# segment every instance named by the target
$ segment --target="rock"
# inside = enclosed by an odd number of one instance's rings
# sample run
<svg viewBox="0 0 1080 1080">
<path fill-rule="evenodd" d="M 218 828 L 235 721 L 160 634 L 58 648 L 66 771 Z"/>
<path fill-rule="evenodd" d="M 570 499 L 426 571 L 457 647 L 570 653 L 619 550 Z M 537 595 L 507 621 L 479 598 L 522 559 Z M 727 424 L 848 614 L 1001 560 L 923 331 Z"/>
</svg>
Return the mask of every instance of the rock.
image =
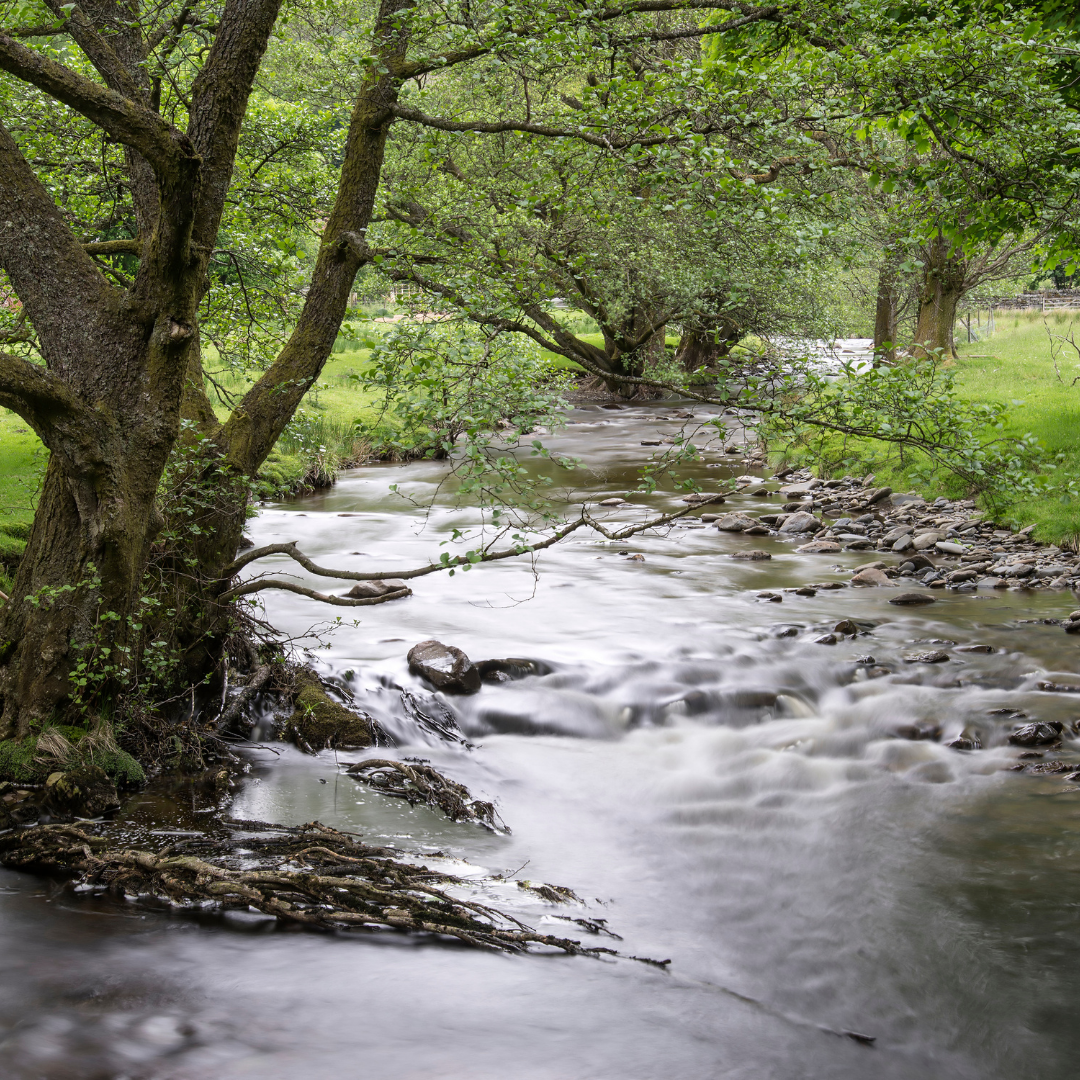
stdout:
<svg viewBox="0 0 1080 1080">
<path fill-rule="evenodd" d="M 936 565 L 926 556 L 919 553 L 915 553 L 906 557 L 905 561 L 898 569 L 903 573 L 906 566 L 911 572 L 918 572 L 925 569 L 936 569 Z"/>
<path fill-rule="evenodd" d="M 838 639 L 835 635 L 830 633 L 831 634 L 825 634 L 813 639 L 813 642 L 817 644 L 830 645 L 835 645 L 838 643 Z"/>
<path fill-rule="evenodd" d="M 658 439 L 654 440 L 641 440 L 640 445 L 645 446 L 657 446 L 661 445 L 661 441 Z"/>
<path fill-rule="evenodd" d="M 931 604 L 935 602 L 935 598 L 923 592 L 903 592 L 894 597 L 890 598 L 889 603 L 896 605 L 910 606 Z"/>
<path fill-rule="evenodd" d="M 934 546 L 941 538 L 941 534 L 937 532 L 925 532 L 915 536 L 913 542 L 915 550 L 920 551 Z"/>
<path fill-rule="evenodd" d="M 950 580 L 954 582 L 965 582 L 975 580 L 978 576 L 979 571 L 972 569 L 962 569 L 955 572 L 950 576 Z"/>
<path fill-rule="evenodd" d="M 894 736 L 913 741 L 939 741 L 942 733 L 941 725 L 932 721 L 918 721 L 914 724 L 901 725 L 894 730 Z"/>
<path fill-rule="evenodd" d="M 905 525 L 891 529 L 882 536 L 882 542 L 886 544 L 891 545 L 902 538 L 910 535 L 913 531 L 913 527 Z"/>
<path fill-rule="evenodd" d="M 375 721 L 365 713 L 355 712 L 329 697 L 317 675 L 305 669 L 299 675 L 300 691 L 294 700 L 294 711 L 286 722 L 285 731 L 292 740 L 303 749 L 314 752 L 329 748 L 366 747 L 374 744 L 379 730 Z"/>
<path fill-rule="evenodd" d="M 520 680 L 530 676 L 548 675 L 553 669 L 545 662 L 522 658 L 512 657 L 511 658 L 491 659 L 477 662 L 475 666 L 482 680 L 486 682 L 499 682 Z"/>
<path fill-rule="evenodd" d="M 737 512 L 722 515 L 716 522 L 715 526 L 719 531 L 740 532 L 758 526 L 759 522 L 748 515 Z"/>
<path fill-rule="evenodd" d="M 95 818 L 120 806 L 120 800 L 115 786 L 100 766 L 83 764 L 67 771 L 51 773 L 45 784 L 44 804 L 47 809 L 60 816 Z"/>
<path fill-rule="evenodd" d="M 978 581 L 977 586 L 978 589 L 999 589 L 1008 587 L 1008 582 L 1004 579 L 996 577 L 987 577 Z"/>
<path fill-rule="evenodd" d="M 408 652 L 408 662 L 410 671 L 426 680 L 438 689 L 450 692 L 473 693 L 479 690 L 481 685 L 481 674 L 463 651 L 453 646 L 447 646 L 436 640 L 427 640 L 416 645 Z"/>
<path fill-rule="evenodd" d="M 800 511 L 791 514 L 779 528 L 781 534 L 795 534 L 807 532 L 816 532 L 823 527 L 821 522 L 807 511 Z"/>
<path fill-rule="evenodd" d="M 637 553 L 630 556 L 627 560 L 628 561 L 642 562 L 646 561 L 644 555 L 640 553 Z"/>
<path fill-rule="evenodd" d="M 821 480 L 813 480 L 793 485 L 786 485 L 780 488 L 780 495 L 788 499 L 801 498 L 810 494 L 817 488 L 821 486 Z"/>
<path fill-rule="evenodd" d="M 829 554 L 838 553 L 841 549 L 841 545 L 835 541 L 827 540 L 815 540 L 798 547 L 795 550 L 800 553 L 816 553 L 820 554 L 829 553 Z"/>
<path fill-rule="evenodd" d="M 770 632 L 771 636 L 775 638 L 785 638 L 796 637 L 799 631 L 799 627 L 788 625 L 773 628 Z"/>
<path fill-rule="evenodd" d="M 1029 764 L 1021 767 L 1027 774 L 1044 775 L 1050 775 L 1070 772 L 1075 769 L 1075 763 L 1069 763 L 1061 761 L 1055 761 L 1051 762 L 1044 762 Z"/>
<path fill-rule="evenodd" d="M 970 727 L 965 727 L 958 738 L 946 744 L 950 748 L 958 750 L 977 750 L 982 748 L 982 741 L 981 736 L 977 729 Z"/>
<path fill-rule="evenodd" d="M 960 555 L 965 554 L 968 549 L 963 545 L 947 541 L 938 541 L 935 545 L 936 550 L 940 551 L 947 554 Z"/>
<path fill-rule="evenodd" d="M 895 587 L 894 584 L 882 570 L 873 567 L 869 567 L 860 571 L 853 576 L 850 583 L 854 586 L 869 587 Z"/>
<path fill-rule="evenodd" d="M 782 602 L 783 598 L 782 595 L 772 592 L 767 591 L 756 594 L 757 598 L 758 599 L 776 603 Z"/>
<path fill-rule="evenodd" d="M 859 629 L 849 620 L 841 620 L 835 624 L 832 629 L 834 633 L 849 636 L 857 635 Z"/>
<path fill-rule="evenodd" d="M 947 652 L 937 650 L 903 656 L 904 661 L 908 663 L 916 663 L 933 664 L 947 662 L 949 659 Z"/>
<path fill-rule="evenodd" d="M 376 598 L 403 590 L 402 597 L 413 594 L 403 579 L 386 579 L 382 580 L 360 582 L 353 586 L 345 595 L 349 598 Z"/>
<path fill-rule="evenodd" d="M 722 503 L 725 501 L 723 496 L 717 494 L 697 493 L 692 493 L 682 498 L 682 501 L 694 505 L 701 505 L 715 503 Z"/>
<path fill-rule="evenodd" d="M 883 487 L 875 490 L 866 495 L 865 500 L 868 506 L 882 501 L 892 495 L 892 489 L 888 487 Z"/>
<path fill-rule="evenodd" d="M 711 523 L 720 519 L 724 515 L 707 513 L 700 515 L 699 520 L 704 523 Z"/>
<path fill-rule="evenodd" d="M 961 645 L 956 647 L 955 652 L 967 653 L 990 654 L 996 652 L 992 646 L 983 644 L 971 644 L 969 645 Z"/>
<path fill-rule="evenodd" d="M 627 504 L 627 500 L 617 497 L 613 497 L 599 502 L 598 505 L 605 507 L 613 507 Z"/>
<path fill-rule="evenodd" d="M 737 560 L 759 561 L 770 560 L 772 556 L 767 552 L 754 549 L 732 553 L 730 557 Z"/>
<path fill-rule="evenodd" d="M 1009 736 L 1009 742 L 1014 745 L 1027 746 L 1048 745 L 1059 741 L 1063 726 L 1060 722 L 1054 721 L 1029 723 L 1017 729 Z"/>
<path fill-rule="evenodd" d="M 771 490 L 765 487 L 761 487 L 751 490 L 747 493 L 753 497 L 769 497 L 773 494 Z"/>
<path fill-rule="evenodd" d="M 1072 621 L 1067 621 L 1063 624 L 1065 632 L 1071 634 L 1075 634 L 1080 633 L 1080 620 L 1076 620 Z"/>
<path fill-rule="evenodd" d="M 760 523 L 756 524 L 743 530 L 743 535 L 769 535 L 771 531 L 768 527 Z"/>
</svg>

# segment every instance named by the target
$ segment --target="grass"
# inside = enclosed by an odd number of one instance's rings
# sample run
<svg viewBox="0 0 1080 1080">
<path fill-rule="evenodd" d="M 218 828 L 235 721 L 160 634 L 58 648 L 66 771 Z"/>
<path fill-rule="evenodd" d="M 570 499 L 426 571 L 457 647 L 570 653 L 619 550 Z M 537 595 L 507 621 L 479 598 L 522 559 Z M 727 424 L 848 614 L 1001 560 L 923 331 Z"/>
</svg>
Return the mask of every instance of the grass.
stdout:
<svg viewBox="0 0 1080 1080">
<path fill-rule="evenodd" d="M 1080 354 L 1061 356 L 1056 370 L 1046 326 L 1057 336 L 1074 330 L 1080 342 L 1080 311 L 1060 312 L 1043 315 L 1031 312 L 998 312 L 995 332 L 987 337 L 985 323 L 981 329 L 985 339 L 966 344 L 966 328 L 957 323 L 958 359 L 955 363 L 957 393 L 974 401 L 1001 402 L 1009 409 L 1005 435 L 1033 434 L 1052 458 L 1061 456 L 1051 478 L 1080 478 L 1080 381 L 1071 385 L 1080 374 Z M 823 469 L 834 474 L 874 472 L 877 482 L 904 491 L 916 491 L 930 498 L 939 496 L 962 497 L 968 494 L 954 477 L 930 474 L 921 455 L 908 453 L 902 456 L 884 444 L 864 441 L 846 446 L 847 458 Z M 1007 491 L 995 517 L 1003 523 L 1015 526 L 1035 524 L 1037 539 L 1075 546 L 1080 538 L 1080 501 L 1060 494 L 1034 498 L 1019 495 L 1011 499 Z M 826 444 L 824 453 L 827 458 L 831 447 Z"/>
</svg>

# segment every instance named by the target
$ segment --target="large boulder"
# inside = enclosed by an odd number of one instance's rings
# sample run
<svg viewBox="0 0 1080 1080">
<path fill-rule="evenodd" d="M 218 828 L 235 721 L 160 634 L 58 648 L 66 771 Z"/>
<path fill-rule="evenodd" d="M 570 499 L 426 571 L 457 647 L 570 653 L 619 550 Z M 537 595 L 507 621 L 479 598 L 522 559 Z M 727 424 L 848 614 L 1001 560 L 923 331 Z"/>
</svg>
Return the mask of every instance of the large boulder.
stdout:
<svg viewBox="0 0 1080 1080">
<path fill-rule="evenodd" d="M 375 744 L 378 726 L 372 718 L 361 712 L 355 712 L 329 697 L 316 673 L 304 670 L 299 676 L 300 689 L 294 701 L 294 710 L 286 723 L 286 733 L 302 749 L 314 752 L 329 748 L 366 747 Z"/>
<path fill-rule="evenodd" d="M 810 513 L 805 511 L 798 511 L 790 515 L 779 528 L 779 532 L 783 534 L 797 534 L 809 532 L 816 532 L 823 528 L 822 523 Z"/>
<path fill-rule="evenodd" d="M 746 514 L 738 512 L 721 515 L 715 523 L 715 527 L 720 531 L 741 532 L 760 526 L 760 522 Z"/>
<path fill-rule="evenodd" d="M 103 769 L 95 765 L 83 764 L 65 771 L 52 773 L 45 783 L 44 804 L 49 811 L 59 816 L 93 818 L 119 807 L 120 801 L 116 788 Z"/>
<path fill-rule="evenodd" d="M 408 653 L 409 668 L 412 673 L 424 679 L 437 689 L 449 692 L 466 693 L 476 693 L 481 687 L 481 673 L 462 650 L 433 639 L 416 644 Z"/>
</svg>

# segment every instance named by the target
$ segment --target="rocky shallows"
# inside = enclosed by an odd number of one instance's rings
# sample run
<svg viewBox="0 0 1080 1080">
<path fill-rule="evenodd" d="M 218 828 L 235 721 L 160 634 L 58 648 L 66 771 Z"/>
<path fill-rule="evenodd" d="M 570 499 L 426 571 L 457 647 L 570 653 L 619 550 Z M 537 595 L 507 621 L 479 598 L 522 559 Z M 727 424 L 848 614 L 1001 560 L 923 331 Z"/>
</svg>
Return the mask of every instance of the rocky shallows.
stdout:
<svg viewBox="0 0 1080 1080">
<path fill-rule="evenodd" d="M 1080 590 L 1080 555 L 1033 540 L 1034 525 L 1015 532 L 988 522 L 972 500 L 939 498 L 931 502 L 914 493 L 894 493 L 890 488 L 874 485 L 874 477 L 821 480 L 807 470 L 778 472 L 783 511 L 755 516 L 741 512 L 719 516 L 714 525 L 723 531 L 771 535 L 796 542 L 799 553 L 828 555 L 844 551 L 870 551 L 880 558 L 857 569 L 851 585 L 866 587 L 892 587 L 912 585 L 963 592 L 1012 588 L 1035 589 L 1047 588 Z M 1067 621 L 1069 632 L 1080 632 L 1080 615 Z"/>
</svg>

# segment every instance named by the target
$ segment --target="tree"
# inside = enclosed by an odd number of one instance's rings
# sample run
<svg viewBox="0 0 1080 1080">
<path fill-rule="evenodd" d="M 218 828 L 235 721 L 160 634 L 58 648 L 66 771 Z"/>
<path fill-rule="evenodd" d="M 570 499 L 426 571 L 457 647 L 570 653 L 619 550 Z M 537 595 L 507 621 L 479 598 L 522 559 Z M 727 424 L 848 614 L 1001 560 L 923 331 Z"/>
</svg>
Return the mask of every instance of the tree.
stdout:
<svg viewBox="0 0 1080 1080">
<path fill-rule="evenodd" d="M 366 45 L 345 50 L 352 65 L 339 175 L 299 315 L 269 367 L 224 420 L 217 418 L 203 385 L 200 313 L 222 276 L 212 272 L 225 208 L 234 193 L 237 153 L 257 77 L 274 33 L 288 34 L 279 0 L 225 0 L 224 5 L 173 3 L 138 14 L 107 0 L 70 7 L 48 0 L 8 8 L 0 38 L 0 70 L 6 71 L 4 128 L 0 128 L 0 264 L 34 334 L 32 355 L 4 352 L 0 361 L 0 401 L 30 422 L 51 453 L 38 511 L 11 599 L 0 616 L 0 735 L 17 736 L 71 705 L 71 674 L 91 655 L 111 658 L 99 696 L 106 702 L 139 664 L 144 639 L 138 606 L 148 560 L 166 519 L 156 503 L 162 476 L 183 432 L 189 472 L 218 483 L 220 496 L 184 510 L 184 547 L 162 562 L 177 619 L 190 625 L 183 642 L 188 676 L 206 668 L 229 629 L 236 551 L 245 517 L 244 481 L 256 473 L 331 352 L 357 271 L 373 258 L 366 238 L 392 124 L 495 135 L 512 131 L 547 140 L 572 140 L 613 149 L 673 145 L 702 134 L 699 112 L 682 103 L 694 73 L 674 64 L 650 101 L 628 97 L 586 117 L 556 100 L 539 114 L 456 119 L 431 115 L 411 103 L 420 82 L 458 66 L 520 60 L 566 76 L 605 52 L 608 89 L 634 88 L 637 50 L 641 43 L 690 39 L 778 16 L 777 8 L 727 0 L 632 0 L 586 8 L 560 2 L 446 6 L 397 0 L 335 12 L 310 34 L 353 39 L 366 30 Z M 19 86 L 31 88 L 29 101 L 58 102 L 92 130 L 97 146 L 123 148 L 112 166 L 121 182 L 117 200 L 129 234 L 105 241 L 84 237 L 36 172 L 34 152 L 10 130 L 20 115 L 9 111 Z M 695 12 L 726 11 L 727 21 L 704 30 Z M 297 31 L 290 44 L 303 43 L 310 26 Z"/>
</svg>

